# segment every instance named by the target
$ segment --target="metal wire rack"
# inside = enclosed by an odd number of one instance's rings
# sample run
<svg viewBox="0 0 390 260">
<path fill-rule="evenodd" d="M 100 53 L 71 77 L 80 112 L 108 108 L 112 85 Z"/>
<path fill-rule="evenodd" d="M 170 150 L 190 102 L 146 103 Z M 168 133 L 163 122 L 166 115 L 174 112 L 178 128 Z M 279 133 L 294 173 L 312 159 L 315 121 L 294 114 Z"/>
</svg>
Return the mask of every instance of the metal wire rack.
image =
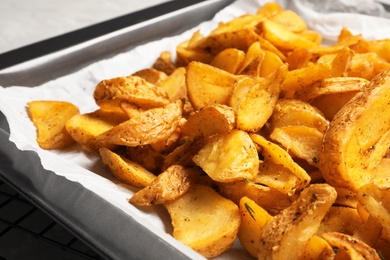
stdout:
<svg viewBox="0 0 390 260">
<path fill-rule="evenodd" d="M 103 259 L 90 248 L 59 224 L 54 221 L 41 210 L 30 203 L 27 199 L 17 192 L 0 179 L 0 260 L 25 259 L 81 259 Z"/>
</svg>

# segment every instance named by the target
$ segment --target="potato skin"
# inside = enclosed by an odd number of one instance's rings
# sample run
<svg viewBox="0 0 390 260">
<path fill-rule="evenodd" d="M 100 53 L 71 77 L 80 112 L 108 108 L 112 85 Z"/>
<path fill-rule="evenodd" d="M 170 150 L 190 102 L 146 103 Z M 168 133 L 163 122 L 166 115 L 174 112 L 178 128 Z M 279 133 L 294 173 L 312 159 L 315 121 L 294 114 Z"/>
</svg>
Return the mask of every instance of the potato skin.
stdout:
<svg viewBox="0 0 390 260">
<path fill-rule="evenodd" d="M 327 182 L 333 186 L 342 187 L 356 191 L 362 186 L 371 182 L 375 176 L 375 171 L 381 160 L 386 153 L 390 144 L 390 69 L 382 73 L 377 75 L 365 88 L 352 99 L 336 114 L 324 136 L 322 148 L 319 152 L 319 168 Z"/>
</svg>

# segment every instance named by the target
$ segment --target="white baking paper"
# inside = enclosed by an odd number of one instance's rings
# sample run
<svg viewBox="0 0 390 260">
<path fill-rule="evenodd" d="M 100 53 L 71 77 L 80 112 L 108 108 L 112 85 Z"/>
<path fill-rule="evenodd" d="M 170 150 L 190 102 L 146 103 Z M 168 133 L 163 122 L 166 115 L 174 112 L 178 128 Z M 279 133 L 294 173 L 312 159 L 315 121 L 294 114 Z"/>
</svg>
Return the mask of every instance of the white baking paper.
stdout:
<svg viewBox="0 0 390 260">
<path fill-rule="evenodd" d="M 168 218 L 163 219 L 157 214 L 152 211 L 144 212 L 137 209 L 127 202 L 127 198 L 131 197 L 135 189 L 116 181 L 99 162 L 97 155 L 84 152 L 80 150 L 69 149 L 58 151 L 46 151 L 39 148 L 35 140 L 36 136 L 36 130 L 29 118 L 26 109 L 26 102 L 33 100 L 60 100 L 72 102 L 80 108 L 81 113 L 91 112 L 97 108 L 92 96 L 93 91 L 97 83 L 101 80 L 130 74 L 140 69 L 147 68 L 151 66 L 162 50 L 169 50 L 174 53 L 176 45 L 189 38 L 195 30 L 199 29 L 205 34 L 217 26 L 218 22 L 229 20 L 245 13 L 254 13 L 266 0 L 239 0 L 218 13 L 213 20 L 205 22 L 181 35 L 164 39 L 139 46 L 128 52 L 119 54 L 115 57 L 97 62 L 76 72 L 35 87 L 20 87 L 16 86 L 4 88 L 0 86 L 0 109 L 6 117 L 10 127 L 10 139 L 21 150 L 32 150 L 37 152 L 41 159 L 43 167 L 80 184 L 92 191 L 133 217 L 150 230 L 171 243 L 180 250 L 186 252 L 192 259 L 202 259 L 202 257 L 173 239 L 166 230 L 170 223 Z M 381 5 L 374 1 L 354 1 L 358 4 L 364 3 L 366 7 L 363 11 L 376 10 L 375 16 L 370 16 L 366 13 L 362 14 L 350 13 L 351 8 L 345 8 L 339 4 L 340 9 L 335 11 L 333 2 L 340 2 L 328 0 L 313 1 L 303 0 L 289 1 L 279 1 L 282 6 L 293 10 L 305 18 L 310 28 L 319 31 L 327 42 L 335 41 L 342 27 L 347 27 L 354 33 L 360 33 L 369 39 L 390 38 L 390 21 L 385 18 L 388 14 Z M 241 245 L 237 242 L 232 249 L 217 259 L 251 259 L 248 255 L 240 249 Z M 332 10 L 325 10 L 331 6 Z M 356 8 L 351 10 L 356 12 Z"/>
</svg>

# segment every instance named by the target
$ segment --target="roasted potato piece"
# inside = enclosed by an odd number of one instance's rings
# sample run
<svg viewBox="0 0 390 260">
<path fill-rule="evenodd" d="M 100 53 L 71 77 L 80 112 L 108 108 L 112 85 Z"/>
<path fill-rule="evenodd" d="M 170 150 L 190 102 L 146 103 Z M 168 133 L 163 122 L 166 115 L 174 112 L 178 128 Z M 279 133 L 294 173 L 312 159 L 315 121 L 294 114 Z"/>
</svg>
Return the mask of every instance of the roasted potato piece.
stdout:
<svg viewBox="0 0 390 260">
<path fill-rule="evenodd" d="M 156 151 L 149 145 L 145 145 L 143 146 L 138 146 L 126 147 L 126 155 L 130 160 L 135 162 L 141 165 L 147 170 L 155 174 L 157 174 L 161 173 L 162 165 L 165 159 L 165 155 L 161 153 Z"/>
<path fill-rule="evenodd" d="M 334 247 L 339 248 L 341 252 L 341 250 L 346 252 L 350 259 L 360 259 L 379 260 L 381 259 L 375 249 L 370 247 L 363 242 L 349 235 L 336 232 L 331 232 L 323 234 L 324 239 L 330 244 Z"/>
<path fill-rule="evenodd" d="M 67 131 L 65 126 L 67 121 L 68 120 L 79 113 L 79 109 L 71 103 L 63 101 L 38 100 L 36 101 L 31 101 L 27 103 L 29 116 L 37 130 L 36 139 L 37 142 L 40 147 L 47 150 L 64 148 L 74 143 L 74 139 L 72 137 Z"/>
<path fill-rule="evenodd" d="M 257 134 L 251 134 L 250 136 L 254 143 L 262 148 L 262 153 L 264 157 L 264 161 L 267 160 L 271 161 L 273 164 L 280 165 L 288 169 L 291 174 L 284 176 L 284 185 L 280 186 L 280 180 L 273 178 L 275 187 L 282 187 L 278 190 L 289 195 L 293 195 L 297 191 L 302 189 L 308 185 L 310 181 L 310 177 L 304 169 L 300 167 L 284 149 L 277 145 L 267 140 L 263 137 Z M 270 185 L 272 179 L 268 179 L 268 185 Z M 261 179 L 256 178 L 256 182 Z"/>
<path fill-rule="evenodd" d="M 318 44 L 307 39 L 303 37 L 298 34 L 291 31 L 289 29 L 282 25 L 270 20 L 264 20 L 260 25 L 261 35 L 267 40 L 281 50 L 285 52 L 291 51 L 295 49 L 300 48 L 312 49 L 318 46 Z"/>
<path fill-rule="evenodd" d="M 164 107 L 158 108 L 150 109 L 141 113 L 137 116 L 133 117 L 126 121 L 113 127 L 113 128 L 96 137 L 97 141 L 102 142 L 119 145 L 132 146 L 145 145 L 155 143 L 162 140 L 166 140 L 176 129 L 182 114 L 182 102 L 179 100 L 174 103 L 171 103 Z"/>
<path fill-rule="evenodd" d="M 363 89 L 364 85 L 366 85 L 369 81 L 365 79 L 361 78 L 351 77 L 333 77 L 325 79 L 313 84 L 310 88 L 303 89 L 295 94 L 296 98 L 305 101 L 309 103 L 320 110 L 324 115 L 327 120 L 332 120 L 335 114 L 354 96 Z"/>
<path fill-rule="evenodd" d="M 228 106 L 224 105 L 217 105 L 206 107 L 202 109 L 191 114 L 190 116 L 181 128 L 181 132 L 183 135 L 187 135 L 191 137 L 202 136 L 206 137 L 217 134 L 225 134 L 231 131 L 235 124 L 235 119 L 233 109 Z"/>
<path fill-rule="evenodd" d="M 310 238 L 314 235 L 320 225 L 321 221 L 335 200 L 337 195 L 333 187 L 326 184 L 313 184 L 302 191 L 298 199 L 289 207 L 274 217 L 263 226 L 261 233 L 258 254 L 258 259 L 296 259 L 304 253 L 305 248 L 308 243 Z"/>
<path fill-rule="evenodd" d="M 265 50 L 263 59 L 261 65 L 259 76 L 267 78 L 273 76 L 271 75 L 275 73 L 275 71 L 279 70 L 283 67 L 284 63 L 278 55 L 271 51 Z M 279 73 L 284 77 L 287 76 L 282 73 Z M 287 65 L 286 67 L 286 73 L 287 71 Z"/>
<path fill-rule="evenodd" d="M 310 66 L 290 71 L 287 73 L 286 77 L 281 86 L 282 91 L 298 91 L 310 87 L 314 83 L 318 81 L 322 80 L 331 76 L 331 66 L 326 63 L 317 63 L 317 64 Z"/>
<path fill-rule="evenodd" d="M 286 58 L 286 62 L 290 71 L 292 70 L 299 69 L 309 66 L 309 62 L 311 61 L 313 55 L 312 54 L 309 49 L 302 48 L 298 48 L 300 49 L 295 49 L 291 52 L 290 52 Z"/>
<path fill-rule="evenodd" d="M 214 181 L 225 182 L 244 179 L 253 180 L 257 174 L 259 163 L 258 154 L 253 142 L 247 133 L 241 130 L 233 129 L 231 132 L 217 136 L 212 140 L 204 145 L 194 157 L 192 160 L 206 172 Z"/>
<path fill-rule="evenodd" d="M 250 132 L 257 132 L 263 127 L 272 114 L 275 105 L 279 97 L 280 91 L 280 85 L 284 78 L 287 72 L 287 68 L 285 66 L 281 66 L 272 74 L 265 78 L 257 78 L 247 77 L 237 81 L 237 82 L 234 86 L 233 92 L 229 102 L 235 113 L 237 122 L 236 124 L 238 129 Z"/>
<path fill-rule="evenodd" d="M 290 206 L 292 202 L 296 200 L 297 196 L 295 195 L 290 196 L 275 189 L 259 184 L 249 181 L 245 180 L 243 181 L 225 182 L 223 183 L 219 182 L 215 184 L 218 186 L 218 191 L 225 197 L 231 200 L 239 206 L 240 198 L 247 197 L 263 208 L 272 215 L 276 215 L 282 210 Z"/>
<path fill-rule="evenodd" d="M 364 225 L 364 221 L 363 221 L 355 208 L 352 208 L 340 206 L 332 206 L 322 220 L 321 224 L 316 233 L 320 237 L 325 233 L 334 232 L 338 232 L 353 235 L 360 226 Z"/>
<path fill-rule="evenodd" d="M 262 228 L 266 222 L 272 219 L 272 216 L 265 210 L 248 197 L 242 197 L 239 203 L 239 209 L 241 216 L 241 223 L 240 228 L 238 233 L 238 237 L 241 243 L 248 253 L 254 257 L 257 257 L 258 249 L 260 241 L 259 236 L 260 238 Z"/>
<path fill-rule="evenodd" d="M 184 143 L 176 147 L 173 151 L 166 155 L 162 166 L 162 170 L 166 169 L 170 166 L 176 164 L 184 166 L 193 166 L 195 165 L 192 159 L 204 145 L 208 142 L 208 138 L 189 138 L 184 141 Z"/>
<path fill-rule="evenodd" d="M 347 76 L 350 69 L 351 69 L 352 63 L 352 59 L 354 55 L 354 53 L 350 48 L 346 47 L 345 47 L 337 53 L 337 54 L 332 62 L 332 66 L 331 77 L 340 77 Z"/>
<path fill-rule="evenodd" d="M 205 50 L 213 55 L 216 55 L 222 51 L 229 48 L 233 48 L 238 49 L 246 52 L 250 45 L 258 40 L 259 35 L 255 32 L 254 25 L 250 24 L 246 24 L 245 27 L 238 28 L 231 25 L 221 26 L 217 28 L 208 35 L 203 38 L 197 42 L 193 49 L 200 50 Z M 261 17 L 256 20 L 256 16 L 246 16 L 243 18 L 249 18 L 250 23 L 256 24 L 257 20 L 263 18 Z M 254 19 L 251 18 L 254 17 Z"/>
<path fill-rule="evenodd" d="M 333 249 L 327 241 L 322 238 L 318 236 L 314 235 L 309 240 L 307 244 L 303 253 L 299 259 L 303 260 L 308 259 L 306 260 L 325 259 L 334 259 L 335 255 L 335 253 Z"/>
<path fill-rule="evenodd" d="M 147 206 L 163 204 L 167 202 L 172 201 L 176 199 L 184 194 L 190 189 L 191 181 L 191 169 L 189 168 L 187 169 L 182 166 L 177 165 L 173 165 L 166 170 L 160 174 L 147 186 L 135 193 L 129 200 L 131 204 L 139 206 Z"/>
<path fill-rule="evenodd" d="M 211 188 L 200 184 L 193 184 L 190 188 L 184 195 L 173 201 L 168 202 L 164 204 L 170 215 L 173 227 L 173 237 L 187 245 L 207 258 L 211 258 L 219 255 L 228 250 L 233 244 L 237 236 L 241 221 L 238 206 L 231 201 L 223 197 Z"/>
<path fill-rule="evenodd" d="M 142 69 L 131 74 L 131 76 L 136 76 L 144 79 L 148 82 L 155 85 L 156 84 L 166 79 L 167 77 L 166 73 L 157 70 L 153 68 L 145 68 L 147 69 Z"/>
<path fill-rule="evenodd" d="M 114 177 L 126 184 L 132 185 L 133 187 L 142 188 L 149 185 L 153 182 L 156 177 L 154 174 L 148 171 L 140 165 L 106 148 L 101 148 L 99 151 L 102 161 L 108 168 Z"/>
<path fill-rule="evenodd" d="M 250 45 L 245 55 L 245 58 L 243 62 L 242 66 L 238 72 L 238 74 L 240 74 L 252 76 L 260 76 L 260 73 L 261 65 L 263 61 L 265 53 L 266 52 L 262 49 L 259 41 L 257 41 Z"/>
<path fill-rule="evenodd" d="M 175 69 L 167 78 L 157 83 L 157 86 L 164 88 L 167 92 L 169 97 L 169 99 L 172 103 L 178 99 L 182 99 L 187 98 L 187 92 L 185 80 L 185 76 L 186 70 L 183 66 L 179 68 Z"/>
<path fill-rule="evenodd" d="M 315 128 L 311 127 L 303 126 L 285 126 L 283 127 L 275 128 L 273 132 L 271 133 L 270 138 L 274 141 L 281 144 L 285 149 L 295 156 L 304 160 L 311 165 L 317 167 L 318 161 L 318 153 L 321 148 L 322 143 L 322 139 L 324 134 Z"/>
<path fill-rule="evenodd" d="M 268 19 L 274 22 L 282 25 L 287 29 L 292 32 L 297 33 L 301 33 L 308 29 L 305 21 L 295 12 L 291 10 L 285 10 L 278 12 L 277 12 Z"/>
<path fill-rule="evenodd" d="M 122 112 L 112 111 L 108 111 L 101 109 L 99 109 L 93 112 L 84 114 L 78 114 L 69 119 L 66 123 L 66 128 L 67 132 L 71 135 L 74 140 L 80 144 L 90 149 L 98 151 L 100 147 L 107 145 L 109 149 L 115 148 L 115 146 L 107 143 L 101 143 L 96 140 L 97 136 L 109 130 L 113 127 L 127 120 L 128 120 L 128 116 Z"/>
<path fill-rule="evenodd" d="M 227 48 L 216 55 L 212 61 L 211 61 L 210 65 L 218 68 L 228 72 L 232 74 L 236 74 L 241 67 L 245 59 L 245 52 L 241 50 L 234 48 Z"/>
<path fill-rule="evenodd" d="M 384 188 L 380 188 L 376 185 L 371 183 L 363 186 L 358 190 L 358 196 L 359 202 L 367 212 L 379 222 L 382 226 L 386 234 L 390 234 L 390 191 L 389 187 Z"/>
<path fill-rule="evenodd" d="M 176 60 L 177 66 L 186 66 L 193 61 L 201 62 L 207 64 L 211 62 L 214 57 L 214 55 L 210 54 L 208 51 L 204 50 L 194 50 L 189 47 L 190 40 L 180 43 L 176 48 L 176 53 L 177 57 Z M 196 34 L 195 32 L 194 35 Z"/>
<path fill-rule="evenodd" d="M 159 57 L 157 58 L 152 67 L 157 70 L 160 71 L 164 72 L 167 75 L 171 75 L 176 68 L 175 64 L 173 62 L 172 56 L 171 52 L 167 51 L 162 51 L 164 52 L 161 52 Z"/>
<path fill-rule="evenodd" d="M 234 85 L 240 77 L 209 65 L 197 62 L 192 62 L 187 66 L 186 81 L 188 96 L 195 110 L 198 110 L 205 107 L 216 104 L 227 104 L 232 93 Z"/>
<path fill-rule="evenodd" d="M 325 134 L 322 148 L 319 153 L 319 167 L 328 183 L 335 186 L 344 187 L 356 191 L 366 184 L 371 183 L 375 176 L 376 168 L 388 150 L 390 143 L 390 108 L 388 105 L 390 98 L 388 94 L 390 86 L 390 70 L 389 70 L 378 75 L 359 93 L 338 111 Z"/>
<path fill-rule="evenodd" d="M 152 108 L 166 106 L 169 102 L 168 93 L 162 88 L 150 83 L 146 80 L 137 76 L 128 76 L 126 77 L 120 77 L 103 80 L 98 83 L 93 94 L 95 100 L 98 105 L 103 108 L 105 107 L 105 103 L 113 103 L 119 105 L 120 101 L 127 101 L 143 108 Z"/>
<path fill-rule="evenodd" d="M 276 104 L 272 115 L 269 121 L 269 130 L 272 132 L 274 129 L 286 126 L 303 126 L 310 127 L 314 128 L 323 133 L 324 133 L 328 126 L 329 122 L 324 116 L 321 111 L 309 104 L 301 100 L 295 99 L 279 99 Z"/>
</svg>

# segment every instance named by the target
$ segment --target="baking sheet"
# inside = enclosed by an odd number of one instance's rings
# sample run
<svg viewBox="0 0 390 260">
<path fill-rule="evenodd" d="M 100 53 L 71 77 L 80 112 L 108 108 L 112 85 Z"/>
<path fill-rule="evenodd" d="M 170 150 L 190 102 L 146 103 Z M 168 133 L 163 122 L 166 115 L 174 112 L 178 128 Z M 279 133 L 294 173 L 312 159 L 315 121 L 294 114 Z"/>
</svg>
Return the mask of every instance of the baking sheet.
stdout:
<svg viewBox="0 0 390 260">
<path fill-rule="evenodd" d="M 78 106 L 83 114 L 97 109 L 92 98 L 93 89 L 100 80 L 118 76 L 127 75 L 139 69 L 150 67 L 159 53 L 163 50 L 174 50 L 175 46 L 182 41 L 189 38 L 195 30 L 199 29 L 206 33 L 216 26 L 219 21 L 227 20 L 245 13 L 253 13 L 264 1 L 238 0 L 217 14 L 213 20 L 201 24 L 197 27 L 177 36 L 166 38 L 145 44 L 114 56 L 96 61 L 76 71 L 57 78 L 33 88 L 28 88 L 14 85 L 10 88 L 0 88 L 0 108 L 6 116 L 11 129 L 10 142 L 2 151 L 11 161 L 17 153 L 9 155 L 11 151 L 23 150 L 22 154 L 29 158 L 35 157 L 35 161 L 39 157 L 44 168 L 52 170 L 48 176 L 41 174 L 41 166 L 33 162 L 25 164 L 23 169 L 14 159 L 13 167 L 6 170 L 11 172 L 16 169 L 21 179 L 27 179 L 30 186 L 31 196 L 43 191 L 47 193 L 42 195 L 54 204 L 59 202 L 67 204 L 67 208 L 84 220 L 90 217 L 100 219 L 100 212 L 103 208 L 106 213 L 106 206 L 124 219 L 118 223 L 116 217 L 112 217 L 110 212 L 102 218 L 100 228 L 107 229 L 104 225 L 114 225 L 115 232 L 110 233 L 98 242 L 103 248 L 111 246 L 108 240 L 113 238 L 123 246 L 128 246 L 141 241 L 148 241 L 143 235 L 155 237 L 147 244 L 160 242 L 165 244 L 167 251 L 172 250 L 173 256 L 180 258 L 184 255 L 192 259 L 203 258 L 176 241 L 169 235 L 170 229 L 166 212 L 157 210 L 140 211 L 127 203 L 127 199 L 135 190 L 114 180 L 101 164 L 96 156 L 84 152 L 68 150 L 62 151 L 44 151 L 38 148 L 35 142 L 35 129 L 28 118 L 25 109 L 26 101 L 37 99 L 50 99 L 70 101 Z M 344 16 L 337 16 L 333 14 L 315 14 L 310 21 L 311 26 L 321 32 L 330 42 L 335 36 L 334 31 L 341 28 Z M 388 19 L 376 19 L 366 16 L 359 16 L 359 21 L 365 24 L 372 22 L 379 26 L 376 37 L 380 38 L 387 37 L 383 30 L 388 24 Z M 284 3 L 285 7 L 298 10 L 309 17 L 313 14 L 311 9 L 306 8 L 303 0 Z M 240 246 L 237 242 L 233 249 L 219 258 L 247 259 L 248 255 L 239 250 Z M 130 228 L 133 224 L 145 232 L 135 233 L 136 237 L 132 236 L 126 238 L 132 243 L 123 243 L 123 234 L 121 227 Z M 58 191 L 57 186 L 52 186 L 56 178 L 60 178 L 60 183 L 73 182 L 77 188 L 64 191 Z M 131 249 L 139 252 L 143 259 L 149 259 L 141 253 L 160 255 L 160 249 L 152 253 L 150 249 L 141 246 Z M 37 179 L 42 180 L 34 184 L 26 175 L 32 165 L 37 169 Z M 30 71 L 31 64 L 25 67 L 21 67 L 8 69 L 3 75 L 15 75 L 20 68 Z M 77 226 L 79 220 L 73 216 L 66 216 L 65 222 L 69 220 L 68 226 Z M 81 232 L 91 240 L 95 239 L 94 229 Z M 324 28 L 325 22 L 333 21 L 331 28 Z M 53 64 L 49 58 L 49 62 L 40 61 L 42 66 Z M 355 27 L 351 27 L 355 33 L 360 23 L 356 23 Z M 80 223 L 79 228 L 85 230 L 84 223 Z M 26 158 L 22 157 L 20 161 L 29 162 Z M 35 70 L 32 76 L 39 75 Z M 95 204 L 89 205 L 96 198 Z M 369 30 L 370 35 L 375 30 Z M 8 137 L 3 135 L 3 141 Z M 10 174 L 4 174 L 8 179 Z M 65 215 L 69 212 L 59 212 Z M 125 225 L 130 221 L 132 225 Z M 323 20 L 317 18 L 321 16 Z"/>
</svg>

